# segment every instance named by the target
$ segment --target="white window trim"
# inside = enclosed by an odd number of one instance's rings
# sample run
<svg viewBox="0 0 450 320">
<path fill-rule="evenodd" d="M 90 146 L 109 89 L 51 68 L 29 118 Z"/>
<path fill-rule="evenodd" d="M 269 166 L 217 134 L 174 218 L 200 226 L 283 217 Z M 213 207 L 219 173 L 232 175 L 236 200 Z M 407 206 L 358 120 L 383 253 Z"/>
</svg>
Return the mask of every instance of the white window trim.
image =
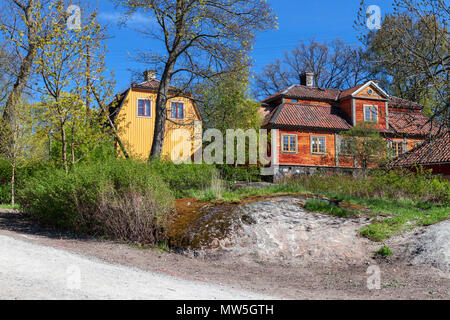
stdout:
<svg viewBox="0 0 450 320">
<path fill-rule="evenodd" d="M 281 134 L 281 152 L 284 154 L 298 154 L 298 136 L 295 134 Z M 283 141 L 283 137 L 286 137 L 284 136 L 291 137 L 295 137 L 295 152 L 293 151 L 284 151 L 283 149 L 284 145 Z M 290 141 L 289 142 L 290 144 Z"/>
<path fill-rule="evenodd" d="M 146 98 L 140 97 L 136 99 L 136 104 L 137 110 L 136 108 L 137 114 L 137 118 L 144 118 L 148 119 L 153 117 L 153 100 L 150 98 Z M 139 115 L 139 101 L 141 100 L 150 101 L 150 114 L 149 116 L 145 116 Z M 145 105 L 144 107 L 144 114 L 145 112 Z"/>
<path fill-rule="evenodd" d="M 351 153 L 344 153 L 342 150 L 342 144 L 345 143 L 345 144 L 350 143 L 351 145 L 352 141 L 351 140 L 343 138 L 342 137 L 339 141 L 338 148 L 338 154 L 343 157 L 351 157 Z"/>
<path fill-rule="evenodd" d="M 327 141 L 326 136 L 321 136 L 313 135 L 311 136 L 310 137 L 310 151 L 312 155 L 326 155 L 327 153 Z M 313 152 L 313 139 L 315 138 L 323 138 L 324 140 L 324 152 Z"/>
<path fill-rule="evenodd" d="M 173 120 L 177 120 L 181 121 L 186 120 L 186 106 L 184 101 L 181 101 L 173 100 L 171 101 L 170 101 L 169 118 L 169 119 Z M 172 103 L 179 103 L 183 105 L 183 118 L 173 118 L 172 115 Z"/>
<path fill-rule="evenodd" d="M 379 123 L 379 107 L 376 105 L 363 105 L 363 112 L 364 122 L 375 122 L 372 120 L 366 120 L 366 108 L 371 108 L 375 107 L 377 111 L 376 112 L 376 123 Z"/>
</svg>

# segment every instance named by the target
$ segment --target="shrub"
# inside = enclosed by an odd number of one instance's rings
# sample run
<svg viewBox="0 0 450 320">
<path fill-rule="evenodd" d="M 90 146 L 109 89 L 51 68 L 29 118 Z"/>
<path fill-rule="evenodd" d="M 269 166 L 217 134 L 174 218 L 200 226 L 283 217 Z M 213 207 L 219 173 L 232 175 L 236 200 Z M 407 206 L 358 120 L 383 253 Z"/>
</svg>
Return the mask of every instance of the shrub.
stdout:
<svg viewBox="0 0 450 320">
<path fill-rule="evenodd" d="M 12 169 L 11 164 L 9 160 L 0 158 L 0 204 L 9 204 L 11 201 L 11 179 Z M 37 172 L 46 168 L 46 163 L 35 161 L 31 162 L 27 162 L 26 164 L 16 168 L 15 183 L 16 191 L 23 187 L 29 177 L 33 175 Z"/>
<path fill-rule="evenodd" d="M 428 202 L 450 204 L 450 182 L 438 176 L 431 175 L 430 172 L 420 170 L 416 173 L 406 170 L 373 170 L 368 177 L 362 177 L 356 178 L 349 175 L 324 175 L 302 176 L 291 179 L 284 183 L 297 185 L 301 185 L 306 189 L 312 192 L 340 195 L 348 197 L 367 198 L 384 198 L 394 200 L 406 198 L 416 202 L 420 202 L 424 203 Z"/>
<path fill-rule="evenodd" d="M 102 162 L 76 165 L 67 175 L 64 170 L 52 168 L 40 172 L 30 179 L 24 188 L 19 191 L 18 200 L 22 208 L 33 214 L 38 221 L 45 224 L 82 233 L 125 241 L 152 245 L 165 240 L 166 223 L 172 210 L 173 202 L 173 196 L 167 185 L 161 179 L 147 164 L 123 160 L 112 160 Z"/>
<path fill-rule="evenodd" d="M 10 162 L 5 159 L 0 159 L 0 204 L 10 203 L 11 199 L 11 166 Z"/>
<path fill-rule="evenodd" d="M 170 187 L 174 194 L 177 198 L 190 196 L 192 190 L 200 190 L 209 188 L 214 177 L 219 175 L 217 170 L 214 165 L 200 164 L 175 164 L 169 161 L 153 160 L 148 166 L 157 173 Z"/>
<path fill-rule="evenodd" d="M 257 182 L 261 181 L 260 172 L 260 167 L 255 165 L 249 166 L 242 166 L 222 165 L 218 165 L 217 167 L 223 179 L 230 182 L 240 181 L 247 182 Z"/>
</svg>

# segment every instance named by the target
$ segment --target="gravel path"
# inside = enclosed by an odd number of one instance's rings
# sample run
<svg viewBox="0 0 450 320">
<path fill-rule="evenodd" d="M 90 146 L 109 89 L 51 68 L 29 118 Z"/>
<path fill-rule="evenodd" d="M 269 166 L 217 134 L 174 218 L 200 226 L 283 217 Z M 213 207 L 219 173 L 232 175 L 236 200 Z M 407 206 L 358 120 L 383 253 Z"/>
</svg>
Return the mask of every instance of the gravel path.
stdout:
<svg viewBox="0 0 450 320">
<path fill-rule="evenodd" d="M 196 281 L 188 280 L 155 272 L 148 272 L 120 265 L 108 264 L 102 261 L 74 254 L 63 250 L 18 240 L 7 236 L 0 235 L 0 299 L 125 299 L 129 300 L 146 299 L 209 299 L 268 299 L 269 297 Z"/>
</svg>

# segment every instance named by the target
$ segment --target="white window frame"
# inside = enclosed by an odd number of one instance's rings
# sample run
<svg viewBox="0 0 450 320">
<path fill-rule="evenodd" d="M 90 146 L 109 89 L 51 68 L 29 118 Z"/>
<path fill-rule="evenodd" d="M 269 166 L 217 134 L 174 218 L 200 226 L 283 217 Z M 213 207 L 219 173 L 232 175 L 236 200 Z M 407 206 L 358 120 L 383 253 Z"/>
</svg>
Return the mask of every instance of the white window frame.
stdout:
<svg viewBox="0 0 450 320">
<path fill-rule="evenodd" d="M 364 122 L 373 122 L 378 123 L 379 121 L 379 107 L 376 105 L 363 105 L 363 114 Z M 376 119 L 375 121 L 371 119 L 366 119 L 366 112 L 367 108 L 376 108 Z"/>
<path fill-rule="evenodd" d="M 136 103 L 137 101 L 137 117 L 140 118 L 152 118 L 153 114 L 153 100 L 151 98 L 147 98 L 139 97 L 141 98 L 137 98 Z M 139 115 L 139 100 L 150 101 L 150 115 L 147 116 L 147 115 Z M 145 104 L 144 106 L 144 114 L 145 114 Z"/>
<path fill-rule="evenodd" d="M 174 101 L 170 101 L 170 105 L 169 116 L 170 119 L 175 120 L 182 121 L 186 119 L 186 106 L 184 101 L 180 101 L 172 100 Z M 183 118 L 173 118 L 172 115 L 172 104 L 175 103 L 182 104 L 183 108 Z"/>
</svg>

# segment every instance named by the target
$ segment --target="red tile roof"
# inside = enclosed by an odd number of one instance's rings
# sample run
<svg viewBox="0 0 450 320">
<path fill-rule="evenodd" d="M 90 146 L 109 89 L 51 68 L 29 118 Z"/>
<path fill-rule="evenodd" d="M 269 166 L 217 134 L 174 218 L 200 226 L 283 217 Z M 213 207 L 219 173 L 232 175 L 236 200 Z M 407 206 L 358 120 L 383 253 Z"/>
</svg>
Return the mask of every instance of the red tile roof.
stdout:
<svg viewBox="0 0 450 320">
<path fill-rule="evenodd" d="M 266 119 L 263 126 L 271 125 L 272 126 L 283 126 L 300 127 L 315 128 L 339 130 L 347 130 L 351 128 L 351 126 L 343 113 L 338 107 L 332 107 L 301 104 L 283 104 L 274 109 L 270 115 Z"/>
<path fill-rule="evenodd" d="M 324 89 L 316 87 L 309 87 L 301 85 L 293 85 L 285 90 L 277 93 L 269 97 L 262 101 L 262 103 L 266 103 L 271 101 L 280 96 L 290 97 L 294 97 L 300 99 L 311 99 L 331 101 L 338 101 L 339 96 L 342 91 L 335 89 Z"/>
<path fill-rule="evenodd" d="M 417 103 L 407 100 L 393 96 L 391 96 L 389 100 L 389 106 L 395 108 L 414 109 L 418 110 L 422 110 L 424 107 L 421 105 Z"/>
<path fill-rule="evenodd" d="M 364 86 L 364 84 L 360 84 L 362 85 L 358 85 L 352 88 L 351 88 L 341 91 L 339 98 L 339 99 L 343 99 L 350 96 L 355 92 L 360 89 L 360 88 Z"/>
<path fill-rule="evenodd" d="M 450 163 L 450 131 L 446 131 L 448 132 L 444 133 L 406 153 L 393 160 L 390 164 L 390 166 L 397 167 L 410 167 L 416 165 L 430 165 L 435 164 Z"/>
<path fill-rule="evenodd" d="M 412 112 L 396 112 L 390 111 L 389 116 L 389 123 L 392 129 L 396 132 L 401 134 L 412 135 L 422 135 L 435 134 L 439 128 L 437 124 L 429 119 L 430 118 L 420 113 Z"/>
</svg>

